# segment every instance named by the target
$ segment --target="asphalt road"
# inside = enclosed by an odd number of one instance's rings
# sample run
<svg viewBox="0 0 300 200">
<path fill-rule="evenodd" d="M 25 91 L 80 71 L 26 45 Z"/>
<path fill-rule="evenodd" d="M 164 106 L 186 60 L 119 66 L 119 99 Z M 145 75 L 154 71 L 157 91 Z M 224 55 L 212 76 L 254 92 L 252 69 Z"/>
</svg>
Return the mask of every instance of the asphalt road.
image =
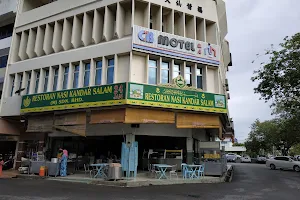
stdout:
<svg viewBox="0 0 300 200">
<path fill-rule="evenodd" d="M 116 188 L 92 185 L 71 183 L 42 180 L 24 180 L 18 179 L 8 180 L 0 179 L 0 200 L 79 200 L 83 199 L 96 200 L 138 200 L 183 200 L 187 199 L 192 200 L 196 199 L 207 200 L 250 200 L 255 199 L 282 200 L 286 199 L 291 200 L 300 200 L 300 174 L 292 171 L 273 171 L 266 168 L 265 165 L 251 164 L 235 164 L 235 174 L 232 183 L 210 184 L 202 184 L 163 186 L 155 187 L 157 186 L 138 188 Z"/>
</svg>

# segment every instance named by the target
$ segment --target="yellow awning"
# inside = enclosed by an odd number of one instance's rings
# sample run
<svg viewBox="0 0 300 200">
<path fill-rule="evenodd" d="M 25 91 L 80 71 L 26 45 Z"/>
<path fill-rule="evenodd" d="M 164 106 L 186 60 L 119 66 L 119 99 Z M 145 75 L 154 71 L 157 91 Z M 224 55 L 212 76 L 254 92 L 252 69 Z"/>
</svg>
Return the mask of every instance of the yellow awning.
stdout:
<svg viewBox="0 0 300 200">
<path fill-rule="evenodd" d="M 102 110 L 92 111 L 90 122 L 90 124 L 101 124 L 118 123 L 124 123 L 125 119 L 125 109 L 116 109 L 112 110 Z"/>
<path fill-rule="evenodd" d="M 220 129 L 222 126 L 219 116 L 215 115 L 198 114 L 190 113 L 177 113 L 177 117 L 176 124 L 177 128 L 215 128 Z"/>
<path fill-rule="evenodd" d="M 43 133 L 52 132 L 53 128 L 53 115 L 51 114 L 47 115 L 29 116 L 28 119 L 28 123 L 26 132 L 34 132 Z"/>
<path fill-rule="evenodd" d="M 131 108 L 127 108 L 126 110 L 125 123 L 132 124 L 174 124 L 175 122 L 175 113 L 173 112 L 157 110 L 149 109 L 143 109 Z"/>
</svg>

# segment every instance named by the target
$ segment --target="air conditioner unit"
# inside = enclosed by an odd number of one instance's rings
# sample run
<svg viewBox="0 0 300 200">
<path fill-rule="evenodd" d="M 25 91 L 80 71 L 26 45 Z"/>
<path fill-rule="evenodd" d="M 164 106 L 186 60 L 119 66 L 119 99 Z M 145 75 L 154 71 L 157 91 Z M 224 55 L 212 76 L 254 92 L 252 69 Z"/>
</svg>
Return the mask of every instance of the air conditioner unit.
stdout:
<svg viewBox="0 0 300 200">
<path fill-rule="evenodd" d="M 230 93 L 227 93 L 227 97 L 229 101 L 230 98 Z"/>
<path fill-rule="evenodd" d="M 228 79 L 225 79 L 225 86 L 228 86 Z"/>
<path fill-rule="evenodd" d="M 229 91 L 229 85 L 226 85 L 226 91 Z"/>
</svg>

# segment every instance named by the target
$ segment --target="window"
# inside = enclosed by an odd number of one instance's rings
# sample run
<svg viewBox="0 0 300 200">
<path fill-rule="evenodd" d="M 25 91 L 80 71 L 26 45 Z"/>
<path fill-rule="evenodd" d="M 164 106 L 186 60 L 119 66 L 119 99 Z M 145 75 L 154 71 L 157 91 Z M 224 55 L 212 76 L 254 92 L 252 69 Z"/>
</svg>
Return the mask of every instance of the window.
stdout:
<svg viewBox="0 0 300 200">
<path fill-rule="evenodd" d="M 150 29 L 153 29 L 153 19 L 151 18 L 153 18 L 151 14 L 150 17 Z"/>
<path fill-rule="evenodd" d="M 8 55 L 7 55 L 0 57 L 0 68 L 5 68 L 7 65 Z"/>
<path fill-rule="evenodd" d="M 10 96 L 13 96 L 14 89 L 15 81 L 15 76 L 13 75 L 11 75 L 12 85 L 11 93 Z"/>
<path fill-rule="evenodd" d="M 68 78 L 69 70 L 69 66 L 66 66 L 64 69 L 63 85 L 63 89 L 67 89 L 68 85 Z"/>
<path fill-rule="evenodd" d="M 39 82 L 40 78 L 40 71 L 36 71 L 35 74 L 36 72 L 36 78 L 35 89 L 35 93 L 38 93 Z"/>
<path fill-rule="evenodd" d="M 162 32 L 165 32 L 165 25 L 164 20 L 164 16 L 162 16 Z"/>
<path fill-rule="evenodd" d="M 164 84 L 169 83 L 169 63 L 167 62 L 162 62 L 161 69 L 161 83 Z"/>
<path fill-rule="evenodd" d="M 59 68 L 57 67 L 55 68 L 54 69 L 54 78 L 53 87 L 53 91 L 56 91 L 57 89 L 58 80 Z"/>
<path fill-rule="evenodd" d="M 276 157 L 273 159 L 278 160 L 285 161 L 289 161 L 289 158 L 285 157 Z"/>
<path fill-rule="evenodd" d="M 114 81 L 114 59 L 109 59 L 108 61 L 107 76 L 107 84 L 112 84 Z"/>
<path fill-rule="evenodd" d="M 89 86 L 90 78 L 90 63 L 86 63 L 85 66 L 84 81 L 84 87 L 88 87 Z"/>
<path fill-rule="evenodd" d="M 174 62 L 173 73 L 173 78 L 174 78 L 178 77 L 181 73 L 180 65 L 179 64 L 175 64 Z"/>
<path fill-rule="evenodd" d="M 80 66 L 79 65 L 75 65 L 74 68 L 74 77 L 73 84 L 73 88 L 78 88 L 79 86 L 79 76 Z M 65 87 L 64 89 L 66 89 Z"/>
<path fill-rule="evenodd" d="M 10 24 L 2 27 L 0 27 L 0 40 L 5 38 L 10 37 L 12 36 L 14 24 Z"/>
<path fill-rule="evenodd" d="M 191 81 L 192 77 L 191 66 L 186 66 L 185 69 L 185 79 L 188 86 L 192 86 L 192 79 Z"/>
<path fill-rule="evenodd" d="M 49 79 L 49 69 L 45 69 L 44 72 L 45 74 L 44 87 L 43 91 L 46 92 L 47 92 L 48 83 Z"/>
<path fill-rule="evenodd" d="M 27 85 L 26 94 L 29 94 L 30 90 L 31 74 L 31 72 L 27 72 L 27 78 L 28 76 Z"/>
<path fill-rule="evenodd" d="M 148 83 L 151 84 L 157 84 L 157 61 L 155 60 L 149 60 L 149 66 L 148 79 Z"/>
<path fill-rule="evenodd" d="M 202 68 L 198 67 L 196 70 L 196 72 L 197 80 L 196 78 L 197 84 L 197 88 L 203 89 L 203 79 L 202 72 Z"/>
<path fill-rule="evenodd" d="M 20 79 L 19 89 L 22 89 L 23 77 L 23 73 L 21 74 L 19 74 L 19 81 Z"/>
<path fill-rule="evenodd" d="M 97 61 L 96 64 L 96 72 L 95 81 L 95 85 L 101 85 L 102 77 L 102 61 Z"/>
</svg>

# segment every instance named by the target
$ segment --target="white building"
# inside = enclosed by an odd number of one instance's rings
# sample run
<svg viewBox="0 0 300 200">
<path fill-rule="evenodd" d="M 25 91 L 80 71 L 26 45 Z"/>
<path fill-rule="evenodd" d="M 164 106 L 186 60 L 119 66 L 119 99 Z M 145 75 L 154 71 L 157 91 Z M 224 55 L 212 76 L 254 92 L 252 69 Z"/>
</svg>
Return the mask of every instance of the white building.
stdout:
<svg viewBox="0 0 300 200">
<path fill-rule="evenodd" d="M 231 57 L 228 43 L 224 38 L 227 33 L 227 24 L 225 4 L 222 0 L 142 0 L 59 0 L 54 2 L 45 0 L 20 0 L 15 25 L 2 98 L 0 115 L 8 119 L 25 119 L 27 134 L 20 132 L 19 143 L 23 144 L 30 139 L 30 135 L 34 138 L 40 138 L 40 150 L 44 146 L 55 148 L 60 145 L 70 146 L 69 139 L 77 135 L 87 136 L 85 145 L 97 137 L 107 136 L 104 140 L 109 143 L 109 137 L 114 137 L 111 143 L 122 141 L 122 134 L 128 140 L 139 142 L 139 151 L 149 148 L 179 148 L 184 150 L 188 162 L 197 151 L 198 142 L 212 140 L 216 135 L 220 137 L 231 136 L 233 132 L 227 111 L 228 85 L 226 74 L 231 63 Z M 170 89 L 173 78 L 177 78 L 177 89 Z M 19 152 L 25 151 L 23 145 L 19 145 Z M 48 140 L 51 144 L 41 145 Z M 184 77 L 185 83 L 179 76 Z"/>
<path fill-rule="evenodd" d="M 10 47 L 12 39 L 14 23 L 16 15 L 17 7 L 17 0 L 2 0 L 0 3 L 0 94 L 2 97 L 2 93 L 4 80 Z M 9 122 L 5 120 L 0 118 L 0 157 L 6 158 L 10 152 L 15 152 L 16 142 L 18 138 L 14 136 L 11 136 L 11 134 L 19 134 L 19 130 L 17 130 L 13 127 L 9 127 L 8 124 Z"/>
</svg>

